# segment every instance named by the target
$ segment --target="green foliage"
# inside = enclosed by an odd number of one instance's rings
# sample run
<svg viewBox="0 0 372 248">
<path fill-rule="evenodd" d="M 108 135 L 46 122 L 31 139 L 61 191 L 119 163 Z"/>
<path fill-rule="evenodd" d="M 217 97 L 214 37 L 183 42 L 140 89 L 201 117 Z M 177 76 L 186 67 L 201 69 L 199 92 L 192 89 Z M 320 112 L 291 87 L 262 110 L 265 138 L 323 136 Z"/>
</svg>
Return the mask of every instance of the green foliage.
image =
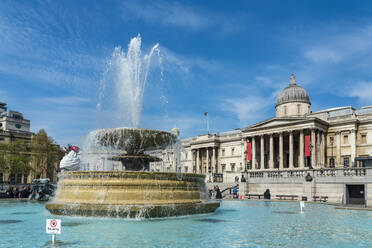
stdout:
<svg viewBox="0 0 372 248">
<path fill-rule="evenodd" d="M 7 172 L 16 174 L 19 173 L 26 174 L 32 170 L 37 174 L 41 174 L 46 168 L 48 172 L 54 172 L 54 167 L 60 159 L 61 154 L 59 148 L 51 137 L 47 136 L 45 130 L 41 129 L 38 133 L 33 136 L 30 144 L 25 143 L 24 141 L 18 140 L 13 141 L 7 144 L 0 143 L 0 172 Z"/>
<path fill-rule="evenodd" d="M 7 171 L 11 173 L 28 173 L 31 169 L 29 162 L 29 157 L 26 143 L 20 140 L 16 140 L 8 144 L 0 144 L 0 171 Z"/>
<path fill-rule="evenodd" d="M 6 152 L 8 149 L 8 145 L 6 144 L 0 143 L 0 172 L 4 172 L 7 170 L 6 159 L 5 161 Z"/>
<path fill-rule="evenodd" d="M 37 173 L 43 173 L 41 172 L 46 169 L 49 171 L 54 171 L 54 166 L 60 159 L 60 151 L 58 146 L 57 146 L 52 138 L 48 136 L 44 129 L 41 129 L 32 137 L 30 147 L 34 168 Z"/>
</svg>

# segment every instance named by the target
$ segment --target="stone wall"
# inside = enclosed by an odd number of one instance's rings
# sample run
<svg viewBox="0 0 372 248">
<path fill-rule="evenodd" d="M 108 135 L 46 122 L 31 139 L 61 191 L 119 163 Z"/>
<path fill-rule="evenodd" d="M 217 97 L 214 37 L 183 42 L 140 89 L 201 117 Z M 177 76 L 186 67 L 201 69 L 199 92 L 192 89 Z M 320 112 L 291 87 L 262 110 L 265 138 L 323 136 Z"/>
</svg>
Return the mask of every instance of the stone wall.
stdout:
<svg viewBox="0 0 372 248">
<path fill-rule="evenodd" d="M 272 198 L 275 199 L 277 195 L 298 195 L 300 200 L 305 195 L 309 201 L 313 200 L 313 196 L 327 196 L 330 203 L 344 204 L 344 199 L 345 185 L 366 185 L 366 205 L 372 208 L 372 168 L 355 168 L 347 169 L 306 170 L 278 171 L 248 172 L 248 178 L 245 191 L 250 194 L 263 194 L 268 188 L 270 190 Z M 308 173 L 312 178 L 312 182 L 307 182 L 305 179 Z"/>
</svg>

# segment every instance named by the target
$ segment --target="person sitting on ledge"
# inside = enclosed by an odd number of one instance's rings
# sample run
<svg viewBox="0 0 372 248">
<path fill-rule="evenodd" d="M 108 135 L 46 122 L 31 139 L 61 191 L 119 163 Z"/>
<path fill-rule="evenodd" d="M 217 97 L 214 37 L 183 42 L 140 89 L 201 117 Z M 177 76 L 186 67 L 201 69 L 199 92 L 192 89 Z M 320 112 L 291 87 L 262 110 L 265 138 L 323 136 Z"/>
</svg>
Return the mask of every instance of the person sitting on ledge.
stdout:
<svg viewBox="0 0 372 248">
<path fill-rule="evenodd" d="M 264 193 L 264 199 L 270 200 L 271 198 L 270 190 L 268 188 Z"/>
</svg>

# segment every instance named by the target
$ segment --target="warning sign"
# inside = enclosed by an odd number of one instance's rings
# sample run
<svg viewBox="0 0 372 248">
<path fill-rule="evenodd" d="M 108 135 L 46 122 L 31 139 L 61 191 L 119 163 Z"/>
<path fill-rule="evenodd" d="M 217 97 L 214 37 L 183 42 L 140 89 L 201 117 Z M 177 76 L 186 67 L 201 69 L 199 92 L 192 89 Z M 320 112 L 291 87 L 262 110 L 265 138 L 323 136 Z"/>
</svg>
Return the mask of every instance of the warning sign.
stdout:
<svg viewBox="0 0 372 248">
<path fill-rule="evenodd" d="M 61 220 L 59 219 L 47 219 L 46 222 L 46 233 L 49 234 L 61 234 Z"/>
</svg>

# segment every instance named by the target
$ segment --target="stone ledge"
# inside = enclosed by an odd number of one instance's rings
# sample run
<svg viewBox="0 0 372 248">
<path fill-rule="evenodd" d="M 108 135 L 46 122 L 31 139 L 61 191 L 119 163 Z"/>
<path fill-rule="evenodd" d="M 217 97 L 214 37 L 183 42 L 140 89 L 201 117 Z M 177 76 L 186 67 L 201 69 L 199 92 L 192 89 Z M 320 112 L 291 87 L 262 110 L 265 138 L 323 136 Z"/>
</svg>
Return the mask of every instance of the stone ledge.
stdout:
<svg viewBox="0 0 372 248">
<path fill-rule="evenodd" d="M 176 204 L 154 205 L 150 206 L 132 205 L 109 205 L 87 204 L 71 204 L 51 203 L 47 203 L 46 207 L 52 214 L 59 215 L 95 216 L 108 217 L 133 218 L 148 218 L 165 217 L 209 213 L 213 212 L 220 206 L 220 202 L 216 201 L 212 201 L 210 202 Z"/>
</svg>

